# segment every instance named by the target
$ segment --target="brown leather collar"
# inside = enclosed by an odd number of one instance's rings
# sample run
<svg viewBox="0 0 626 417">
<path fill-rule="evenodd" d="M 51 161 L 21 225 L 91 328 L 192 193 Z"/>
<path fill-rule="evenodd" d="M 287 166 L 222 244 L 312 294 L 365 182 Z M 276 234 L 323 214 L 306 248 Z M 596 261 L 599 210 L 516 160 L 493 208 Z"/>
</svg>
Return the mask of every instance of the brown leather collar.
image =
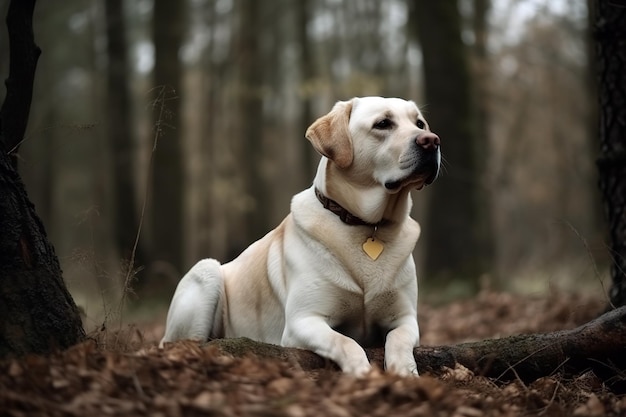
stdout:
<svg viewBox="0 0 626 417">
<path fill-rule="evenodd" d="M 316 196 L 325 208 L 333 213 L 339 217 L 342 222 L 348 225 L 361 226 L 379 227 L 389 222 L 386 218 L 377 223 L 371 223 L 364 220 L 352 214 L 335 201 L 325 196 L 319 189 L 315 188 L 315 192 Z"/>
</svg>

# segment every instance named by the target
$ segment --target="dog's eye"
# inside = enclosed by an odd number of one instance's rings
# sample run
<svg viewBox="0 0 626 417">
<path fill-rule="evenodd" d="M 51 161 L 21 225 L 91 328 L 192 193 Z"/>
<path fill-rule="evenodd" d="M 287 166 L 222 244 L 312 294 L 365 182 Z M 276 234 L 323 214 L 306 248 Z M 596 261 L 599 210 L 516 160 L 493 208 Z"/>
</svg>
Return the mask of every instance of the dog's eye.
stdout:
<svg viewBox="0 0 626 417">
<path fill-rule="evenodd" d="M 375 123 L 373 127 L 376 129 L 383 130 L 391 129 L 393 127 L 393 123 L 390 119 L 386 118 Z"/>
<path fill-rule="evenodd" d="M 416 126 L 420 129 L 424 129 L 425 127 L 425 122 L 419 119 L 418 119 L 416 123 Z"/>
</svg>

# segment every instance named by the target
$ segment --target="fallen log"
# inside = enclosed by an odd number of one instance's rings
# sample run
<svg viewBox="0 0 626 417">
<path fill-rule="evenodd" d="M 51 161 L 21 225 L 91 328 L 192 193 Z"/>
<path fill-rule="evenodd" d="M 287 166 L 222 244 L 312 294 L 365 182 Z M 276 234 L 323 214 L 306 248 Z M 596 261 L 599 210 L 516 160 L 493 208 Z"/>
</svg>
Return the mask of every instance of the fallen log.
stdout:
<svg viewBox="0 0 626 417">
<path fill-rule="evenodd" d="M 446 346 L 422 346 L 415 348 L 414 352 L 419 371 L 440 374 L 447 368 L 454 368 L 457 363 L 462 365 L 479 375 L 502 380 L 521 379 L 524 383 L 557 373 L 569 376 L 576 375 L 591 370 L 607 383 L 621 391 L 626 384 L 626 307 L 620 307 L 574 329 L 541 334 L 528 334 Z M 306 371 L 324 368 L 337 368 L 335 364 L 307 350 L 288 348 L 262 343 L 243 338 L 235 339 L 218 339 L 210 341 L 208 345 L 217 347 L 220 351 L 238 357 L 252 354 L 258 357 L 279 359 L 291 362 Z M 366 352 L 370 361 L 382 367 L 384 352 L 382 348 L 369 348 Z"/>
</svg>

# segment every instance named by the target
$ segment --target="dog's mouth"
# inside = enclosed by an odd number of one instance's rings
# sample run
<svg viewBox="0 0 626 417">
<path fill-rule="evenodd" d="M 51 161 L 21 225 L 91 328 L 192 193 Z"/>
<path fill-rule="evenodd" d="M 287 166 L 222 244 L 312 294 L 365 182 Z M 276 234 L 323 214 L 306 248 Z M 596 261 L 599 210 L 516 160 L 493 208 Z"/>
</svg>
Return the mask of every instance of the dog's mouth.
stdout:
<svg viewBox="0 0 626 417">
<path fill-rule="evenodd" d="M 416 177 L 414 176 L 409 176 L 409 177 L 394 181 L 389 181 L 384 184 L 385 188 L 390 191 L 396 191 L 402 188 L 409 186 L 415 186 L 416 190 L 421 190 L 424 186 L 429 185 L 434 182 L 438 175 L 439 174 L 435 173 L 427 176 L 421 175 Z"/>
<path fill-rule="evenodd" d="M 418 190 L 421 190 L 424 186 L 432 184 L 437 179 L 439 171 L 439 164 L 435 161 L 429 161 L 428 163 L 419 165 L 407 176 L 397 180 L 393 180 L 385 182 L 384 185 L 387 190 L 392 192 L 409 186 L 414 187 Z"/>
</svg>

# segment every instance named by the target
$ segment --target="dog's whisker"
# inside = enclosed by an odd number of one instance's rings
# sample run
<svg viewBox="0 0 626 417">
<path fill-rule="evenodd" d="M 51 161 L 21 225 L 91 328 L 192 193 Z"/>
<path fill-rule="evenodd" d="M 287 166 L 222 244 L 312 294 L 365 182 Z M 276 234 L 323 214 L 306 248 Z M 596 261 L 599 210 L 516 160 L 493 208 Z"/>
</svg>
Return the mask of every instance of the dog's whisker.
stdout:
<svg viewBox="0 0 626 417">
<path fill-rule="evenodd" d="M 445 155 L 441 154 L 440 172 L 439 176 L 440 175 L 443 173 L 447 174 L 448 172 L 448 165 L 450 165 L 448 161 L 444 156 Z"/>
</svg>

